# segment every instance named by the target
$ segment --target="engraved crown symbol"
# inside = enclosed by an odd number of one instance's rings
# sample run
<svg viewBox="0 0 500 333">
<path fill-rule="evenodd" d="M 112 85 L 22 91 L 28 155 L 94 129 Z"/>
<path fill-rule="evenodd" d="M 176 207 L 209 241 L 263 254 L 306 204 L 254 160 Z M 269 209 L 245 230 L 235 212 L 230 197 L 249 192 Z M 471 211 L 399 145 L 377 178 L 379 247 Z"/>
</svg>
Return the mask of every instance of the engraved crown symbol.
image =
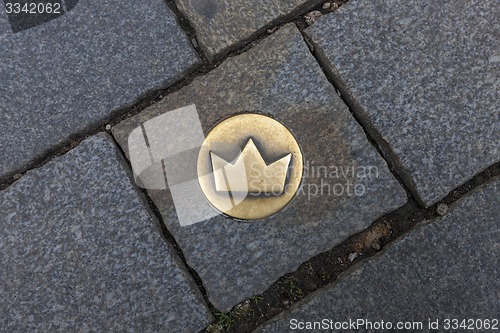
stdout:
<svg viewBox="0 0 500 333">
<path fill-rule="evenodd" d="M 241 153 L 233 164 L 211 152 L 210 153 L 215 181 L 216 192 L 243 192 L 265 194 L 272 194 L 276 195 L 284 192 L 286 177 L 291 159 L 292 154 L 290 153 L 274 162 L 267 164 L 264 160 L 262 156 L 252 139 L 250 138 Z"/>
</svg>

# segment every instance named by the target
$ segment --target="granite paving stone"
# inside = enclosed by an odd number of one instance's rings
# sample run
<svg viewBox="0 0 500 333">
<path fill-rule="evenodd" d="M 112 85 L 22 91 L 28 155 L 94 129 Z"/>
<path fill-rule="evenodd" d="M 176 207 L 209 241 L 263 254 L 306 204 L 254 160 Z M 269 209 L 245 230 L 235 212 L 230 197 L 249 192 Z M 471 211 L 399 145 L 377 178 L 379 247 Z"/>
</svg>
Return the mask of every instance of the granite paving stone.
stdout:
<svg viewBox="0 0 500 333">
<path fill-rule="evenodd" d="M 337 81 L 355 101 L 355 111 L 373 127 L 396 155 L 392 160 L 404 170 L 405 177 L 424 205 L 430 206 L 475 175 L 500 160 L 499 146 L 500 140 L 499 74 L 500 66 L 499 40 L 500 24 L 500 8 L 497 0 L 439 0 L 411 1 L 383 0 L 367 1 L 353 0 L 335 12 L 321 18 L 306 31 L 323 63 L 337 77 Z"/>
<path fill-rule="evenodd" d="M 210 58 L 228 48 L 248 39 L 261 29 L 275 20 L 293 12 L 300 8 L 312 7 L 322 1 L 311 0 L 268 0 L 262 1 L 254 0 L 250 1 L 246 0 L 179 0 L 177 3 L 179 9 L 188 19 L 194 28 L 196 33 L 197 39 L 206 55 Z"/>
<path fill-rule="evenodd" d="M 87 139 L 70 152 L 51 161 L 43 167 L 30 171 L 0 194 L 0 331 L 8 332 L 198 332 L 212 320 L 196 285 L 183 267 L 173 249 L 162 236 L 158 224 L 146 207 L 146 203 L 130 180 L 126 165 L 109 135 L 100 134 Z"/>
<path fill-rule="evenodd" d="M 199 61 L 196 53 L 182 30 L 177 24 L 175 15 L 162 0 L 144 0 L 139 7 L 136 3 L 113 0 L 88 0 L 79 2 L 67 1 L 67 12 L 57 17 L 41 17 L 37 22 L 23 21 L 22 30 L 14 33 L 3 5 L 0 11 L 0 113 L 2 120 L 0 124 L 0 178 L 22 170 L 26 165 L 66 142 L 72 137 L 104 122 L 111 117 L 114 111 L 132 104 L 145 93 L 173 82 Z"/>
<path fill-rule="evenodd" d="M 348 272 L 334 285 L 311 295 L 287 312 L 258 328 L 255 332 L 290 332 L 290 320 L 295 319 L 305 322 L 320 321 L 324 318 L 337 322 L 360 319 L 390 322 L 395 325 L 399 321 L 419 321 L 424 323 L 424 330 L 407 330 L 428 332 L 428 320 L 434 321 L 438 320 L 439 327 L 436 331 L 470 332 L 489 331 L 475 326 L 475 330 L 459 329 L 445 329 L 445 319 L 459 319 L 459 323 L 464 319 L 498 319 L 500 312 L 500 249 L 498 245 L 500 230 L 498 219 L 500 215 L 500 179 L 498 178 L 488 185 L 477 189 L 453 205 L 447 215 L 420 226 L 375 259 L 359 263 L 354 270 Z M 320 330 L 298 330 L 293 332 L 315 332 Z M 375 330 L 360 329 L 360 331 L 381 331 Z"/>
<path fill-rule="evenodd" d="M 295 269 L 309 258 L 334 246 L 351 235 L 364 229 L 380 216 L 403 205 L 407 201 L 406 193 L 390 172 L 385 162 L 368 141 L 364 133 L 324 75 L 296 27 L 290 24 L 285 26 L 250 50 L 236 57 L 230 58 L 216 69 L 205 75 L 198 77 L 189 85 L 163 99 L 134 117 L 124 121 L 113 128 L 113 135 L 128 155 L 128 135 L 136 128 L 148 120 L 172 110 L 192 104 L 196 105 L 202 127 L 205 134 L 216 124 L 227 117 L 242 112 L 255 112 L 274 117 L 292 131 L 303 151 L 306 168 L 302 186 L 294 200 L 280 213 L 262 220 L 250 222 L 240 222 L 224 216 L 217 216 L 197 224 L 180 227 L 169 190 L 148 190 L 149 194 L 159 209 L 168 228 L 175 237 L 189 264 L 201 277 L 210 299 L 216 308 L 226 311 L 239 302 L 264 291 L 280 276 Z M 196 159 L 185 159 L 184 167 L 196 175 Z M 376 171 L 364 177 L 348 171 L 371 168 Z M 356 195 L 348 190 L 349 184 L 365 189 Z M 318 166 L 327 167 L 330 176 L 318 175 Z M 332 173 L 343 168 L 348 173 L 343 177 Z M 328 186 L 338 186 L 339 191 L 328 190 Z"/>
</svg>

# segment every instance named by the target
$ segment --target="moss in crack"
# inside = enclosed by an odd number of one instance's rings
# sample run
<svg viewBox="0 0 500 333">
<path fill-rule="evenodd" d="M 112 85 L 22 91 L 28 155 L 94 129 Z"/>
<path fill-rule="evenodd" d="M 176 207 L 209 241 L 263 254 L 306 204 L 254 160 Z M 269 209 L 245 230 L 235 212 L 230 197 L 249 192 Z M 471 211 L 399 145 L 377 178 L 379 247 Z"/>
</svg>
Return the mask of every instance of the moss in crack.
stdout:
<svg viewBox="0 0 500 333">
<path fill-rule="evenodd" d="M 224 330 L 222 331 L 228 331 L 234 323 L 235 319 L 232 315 L 232 313 L 224 313 L 218 310 L 213 310 L 213 314 L 216 319 L 216 321 L 215 325 L 219 327 L 214 327 L 214 329 L 221 328 Z"/>
<path fill-rule="evenodd" d="M 299 300 L 303 298 L 304 297 L 304 293 L 302 289 L 297 285 L 296 279 L 292 278 L 288 280 L 289 286 L 289 291 L 288 291 L 291 297 L 292 297 Z"/>
</svg>

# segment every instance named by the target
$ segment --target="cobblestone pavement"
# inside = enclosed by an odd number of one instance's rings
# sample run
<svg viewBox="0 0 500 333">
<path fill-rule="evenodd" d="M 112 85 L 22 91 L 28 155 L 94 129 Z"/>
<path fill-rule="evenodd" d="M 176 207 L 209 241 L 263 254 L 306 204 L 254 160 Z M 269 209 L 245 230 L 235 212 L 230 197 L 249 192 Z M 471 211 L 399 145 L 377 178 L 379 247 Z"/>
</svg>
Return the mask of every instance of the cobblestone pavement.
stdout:
<svg viewBox="0 0 500 333">
<path fill-rule="evenodd" d="M 53 1 L 62 5 L 60 14 L 9 14 L 15 2 L 5 0 L 0 15 L 0 254 L 0 332 L 307 332 L 323 331 L 318 326 L 325 318 L 329 332 L 354 330 L 335 326 L 362 318 L 374 325 L 403 323 L 407 330 L 453 330 L 453 320 L 474 319 L 465 325 L 480 332 L 500 319 L 499 241 L 500 132 L 499 128 L 500 10 L 497 0 L 317 1 L 144 0 L 140 5 L 112 0 Z M 306 169 L 299 192 L 284 210 L 263 220 L 244 222 L 214 213 L 198 223 L 183 226 L 177 213 L 171 178 L 163 189 L 158 178 L 147 187 L 132 170 L 138 165 L 131 147 L 132 132 L 143 131 L 169 111 L 195 104 L 203 134 L 227 117 L 248 112 L 264 114 L 279 121 L 291 131 L 302 149 Z M 197 175 L 198 145 L 180 159 L 185 174 Z M 138 162 L 149 164 L 160 146 L 170 150 L 169 142 L 145 141 L 147 159 Z M 148 170 L 162 179 L 170 167 L 166 160 Z M 366 321 L 360 331 L 371 331 Z M 471 331 L 459 325 L 454 331 Z M 216 212 L 207 202 L 206 211 Z"/>
<path fill-rule="evenodd" d="M 423 323 L 428 328 L 429 318 L 433 323 L 437 320 L 441 323 L 440 330 L 446 330 L 446 319 L 495 318 L 500 312 L 500 281 L 498 277 L 498 260 L 500 253 L 498 242 L 498 232 L 491 232 L 497 228 L 500 204 L 498 194 L 500 182 L 497 178 L 492 184 L 479 188 L 458 201 L 445 217 L 430 220 L 390 247 L 381 255 L 369 262 L 358 265 L 333 285 L 309 296 L 307 300 L 268 323 L 255 332 L 288 332 L 290 323 L 294 320 L 305 323 L 319 321 L 325 318 L 334 322 L 341 322 L 349 318 L 367 319 L 373 322 L 383 320 L 396 326 L 398 322 L 406 323 Z M 359 329 L 369 328 L 365 322 Z M 296 332 L 308 332 L 300 329 Z"/>
</svg>

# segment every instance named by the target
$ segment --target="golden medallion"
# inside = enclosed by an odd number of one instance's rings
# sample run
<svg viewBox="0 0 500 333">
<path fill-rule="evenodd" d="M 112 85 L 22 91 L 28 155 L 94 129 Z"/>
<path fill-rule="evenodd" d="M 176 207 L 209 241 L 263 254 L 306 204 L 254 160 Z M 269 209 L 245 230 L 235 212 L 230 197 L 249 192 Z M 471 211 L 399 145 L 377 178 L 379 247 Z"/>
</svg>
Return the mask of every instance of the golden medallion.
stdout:
<svg viewBox="0 0 500 333">
<path fill-rule="evenodd" d="M 214 127 L 207 135 L 198 155 L 197 166 L 198 178 L 200 186 L 207 199 L 213 207 L 223 214 L 242 220 L 249 220 L 262 219 L 278 212 L 286 206 L 293 198 L 297 192 L 301 183 L 303 171 L 303 159 L 301 150 L 296 140 L 290 131 L 281 123 L 267 116 L 256 114 L 240 114 L 226 119 Z"/>
</svg>

